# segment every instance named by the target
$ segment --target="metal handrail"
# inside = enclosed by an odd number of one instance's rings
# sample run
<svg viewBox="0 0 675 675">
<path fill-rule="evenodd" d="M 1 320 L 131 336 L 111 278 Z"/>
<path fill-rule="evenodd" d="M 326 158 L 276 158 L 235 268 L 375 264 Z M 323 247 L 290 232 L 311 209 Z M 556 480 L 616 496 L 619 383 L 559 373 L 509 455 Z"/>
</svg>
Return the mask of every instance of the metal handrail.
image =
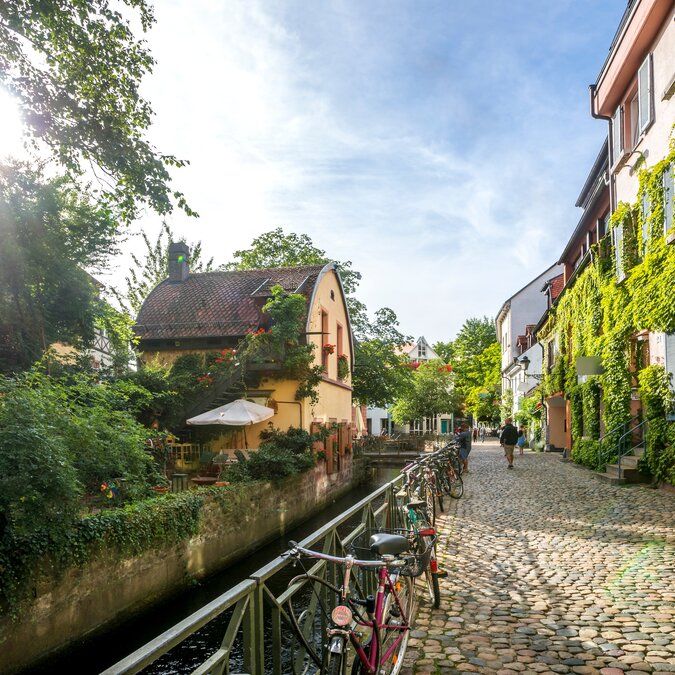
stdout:
<svg viewBox="0 0 675 675">
<path fill-rule="evenodd" d="M 648 424 L 648 420 L 646 419 L 640 423 L 633 427 L 622 435 L 617 445 L 619 451 L 617 464 L 618 464 L 619 477 L 621 477 L 621 466 L 622 458 L 628 455 L 636 449 L 644 444 L 646 436 L 646 431 Z M 638 429 L 641 429 L 641 436 L 640 443 L 633 445 L 626 449 L 626 439 L 633 436 Z"/>
<path fill-rule="evenodd" d="M 312 581 L 299 583 L 276 596 L 268 583 L 292 561 L 279 556 L 224 593 L 199 610 L 106 670 L 100 675 L 131 675 L 139 672 L 191 636 L 198 630 L 228 610 L 232 610 L 220 647 L 193 671 L 192 675 L 229 675 L 232 649 L 238 637 L 243 638 L 243 668 L 246 673 L 261 674 L 265 672 L 265 651 L 271 647 L 272 657 L 272 673 L 282 675 L 282 630 L 285 626 L 290 632 L 290 622 L 284 604 Z M 344 556 L 351 541 L 366 529 L 400 527 L 400 514 L 396 504 L 396 496 L 404 477 L 399 475 L 302 540 L 299 544 L 304 547 L 322 547 L 326 553 Z M 294 672 L 309 673 L 311 662 L 303 645 L 292 641 L 290 657 L 294 664 Z M 312 627 L 319 606 L 318 597 L 328 591 L 315 581 L 313 594 L 309 604 L 305 626 Z M 331 580 L 336 573 L 334 567 L 319 562 L 311 569 L 312 573 Z M 343 536 L 338 532 L 338 528 L 358 516 L 360 521 L 352 530 Z M 374 579 L 374 575 L 365 575 L 357 582 L 360 587 L 369 591 Z M 271 618 L 271 626 L 265 622 L 266 612 Z M 383 497 L 383 503 L 376 506 L 375 501 Z"/>
<path fill-rule="evenodd" d="M 640 418 L 636 415 L 631 417 L 627 420 L 617 425 L 608 431 L 598 439 L 597 466 L 597 470 L 601 471 L 606 464 L 608 459 L 606 449 L 606 443 L 614 437 L 620 432 L 619 438 L 622 438 L 627 433 L 626 428 L 627 426 L 632 425 Z M 612 451 L 618 447 L 612 443 Z"/>
</svg>

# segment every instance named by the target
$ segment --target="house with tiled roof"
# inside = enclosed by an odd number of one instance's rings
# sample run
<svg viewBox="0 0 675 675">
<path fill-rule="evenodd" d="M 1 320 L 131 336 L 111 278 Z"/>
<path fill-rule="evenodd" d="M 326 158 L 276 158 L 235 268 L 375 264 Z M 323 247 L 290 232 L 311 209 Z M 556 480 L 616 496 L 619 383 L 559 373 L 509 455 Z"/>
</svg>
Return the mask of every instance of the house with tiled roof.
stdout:
<svg viewBox="0 0 675 675">
<path fill-rule="evenodd" d="M 314 344 L 314 362 L 324 368 L 316 403 L 306 398 L 297 399 L 298 381 L 279 378 L 278 365 L 261 363 L 244 381 L 231 383 L 202 402 L 197 401 L 189 416 L 194 416 L 235 399 L 243 397 L 274 409 L 276 414 L 270 421 L 275 427 L 284 430 L 291 426 L 312 430 L 319 425 L 337 425 L 336 437 L 329 439 L 327 451 L 330 456 L 334 447 L 336 460 L 351 443 L 353 342 L 350 321 L 341 280 L 335 264 L 233 271 L 191 273 L 189 269 L 190 249 L 183 243 L 173 243 L 169 252 L 169 276 L 152 290 L 139 311 L 135 328 L 142 363 L 156 360 L 168 366 L 182 354 L 210 352 L 236 348 L 249 333 L 270 328 L 270 317 L 262 310 L 276 285 L 281 286 L 286 292 L 303 295 L 306 301 L 306 313 L 300 341 L 304 344 Z M 257 447 L 258 433 L 269 424 L 265 421 L 246 429 L 249 448 Z M 227 449 L 227 443 L 241 446 L 241 441 L 224 438 L 215 444 L 214 449 Z"/>
</svg>

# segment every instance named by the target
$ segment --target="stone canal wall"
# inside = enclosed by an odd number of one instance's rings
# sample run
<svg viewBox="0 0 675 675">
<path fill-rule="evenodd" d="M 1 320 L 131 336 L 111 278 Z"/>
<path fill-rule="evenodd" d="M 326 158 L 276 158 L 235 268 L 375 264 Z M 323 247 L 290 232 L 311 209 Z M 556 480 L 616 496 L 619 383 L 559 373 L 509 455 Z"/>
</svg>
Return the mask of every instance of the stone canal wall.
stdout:
<svg viewBox="0 0 675 675">
<path fill-rule="evenodd" d="M 71 569 L 59 581 L 44 577 L 35 589 L 35 600 L 16 623 L 6 618 L 0 619 L 0 672 L 7 675 L 20 671 L 58 649 L 65 647 L 92 632 L 104 629 L 187 587 L 192 580 L 206 577 L 244 557 L 267 542 L 284 535 L 287 530 L 320 511 L 323 507 L 348 491 L 365 478 L 366 468 L 364 459 L 356 458 L 334 474 L 326 475 L 324 462 L 304 474 L 266 485 L 244 486 L 232 499 L 231 507 L 225 515 L 217 503 L 206 502 L 199 534 L 181 544 L 127 559 L 110 554 L 83 568 Z"/>
</svg>

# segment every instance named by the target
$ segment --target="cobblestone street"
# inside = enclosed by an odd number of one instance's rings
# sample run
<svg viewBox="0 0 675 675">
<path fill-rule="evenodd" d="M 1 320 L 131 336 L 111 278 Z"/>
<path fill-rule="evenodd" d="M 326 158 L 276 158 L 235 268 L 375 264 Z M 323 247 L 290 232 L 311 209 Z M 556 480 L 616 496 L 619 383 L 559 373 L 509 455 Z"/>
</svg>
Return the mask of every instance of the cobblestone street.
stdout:
<svg viewBox="0 0 675 675">
<path fill-rule="evenodd" d="M 675 495 L 643 487 L 614 487 L 594 479 L 587 470 L 560 461 L 560 454 L 516 453 L 514 470 L 509 470 L 495 438 L 474 444 L 463 498 L 451 503 L 449 512 L 439 517 L 439 559 L 449 576 L 441 580 L 442 606 L 436 611 L 423 599 L 402 672 L 406 675 L 422 673 L 565 673 L 617 675 L 662 671 L 675 672 Z"/>
</svg>

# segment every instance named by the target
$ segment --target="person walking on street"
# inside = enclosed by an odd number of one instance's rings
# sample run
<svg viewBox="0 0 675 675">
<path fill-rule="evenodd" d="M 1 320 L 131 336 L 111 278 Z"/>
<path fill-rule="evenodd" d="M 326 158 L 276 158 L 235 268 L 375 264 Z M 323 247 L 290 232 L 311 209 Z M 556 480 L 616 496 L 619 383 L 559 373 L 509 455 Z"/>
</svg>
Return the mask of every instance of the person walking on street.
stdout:
<svg viewBox="0 0 675 675">
<path fill-rule="evenodd" d="M 468 474 L 468 457 L 470 453 L 472 445 L 472 433 L 466 424 L 461 424 L 458 430 L 457 440 L 459 444 L 459 451 L 460 457 L 463 461 L 463 472 Z"/>
<path fill-rule="evenodd" d="M 524 428 L 520 427 L 518 431 L 517 445 L 519 448 L 519 454 L 523 456 L 526 441 Z"/>
<path fill-rule="evenodd" d="M 505 419 L 505 424 L 500 435 L 500 443 L 504 448 L 505 456 L 507 460 L 509 469 L 513 468 L 514 449 L 518 439 L 518 432 L 516 428 L 512 423 L 512 419 L 510 417 Z"/>
<path fill-rule="evenodd" d="M 474 427 L 472 432 L 473 436 L 472 438 L 473 442 L 476 442 L 478 438 L 478 427 Z"/>
<path fill-rule="evenodd" d="M 485 426 L 482 426 L 480 429 L 480 437 L 481 443 L 484 443 L 485 439 L 486 431 Z"/>
</svg>

